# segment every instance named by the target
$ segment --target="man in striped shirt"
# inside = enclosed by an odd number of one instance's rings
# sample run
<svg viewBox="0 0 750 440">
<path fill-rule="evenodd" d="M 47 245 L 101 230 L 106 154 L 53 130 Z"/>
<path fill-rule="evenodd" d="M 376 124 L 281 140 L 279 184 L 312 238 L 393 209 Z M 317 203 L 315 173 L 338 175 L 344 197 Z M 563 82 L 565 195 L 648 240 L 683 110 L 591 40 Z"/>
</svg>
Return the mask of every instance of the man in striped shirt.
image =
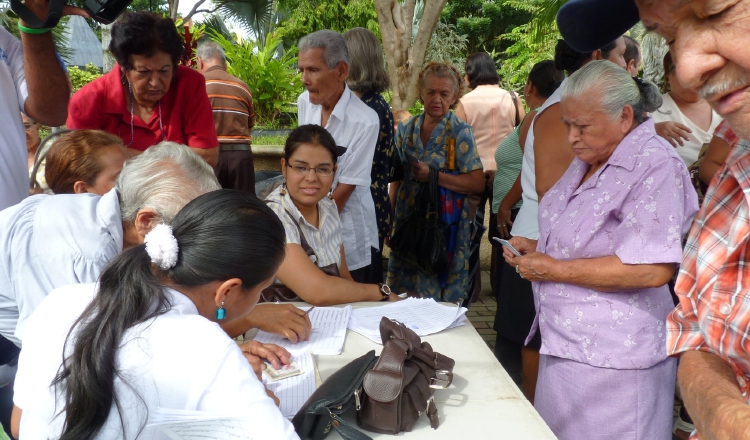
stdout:
<svg viewBox="0 0 750 440">
<path fill-rule="evenodd" d="M 217 178 L 223 188 L 242 190 L 255 193 L 255 183 L 253 159 L 251 148 L 251 135 L 255 114 L 251 92 L 246 83 L 226 72 L 226 57 L 223 48 L 214 42 L 204 42 L 199 45 L 196 52 L 199 71 L 205 76 L 207 93 L 212 106 L 217 135 L 219 142 L 219 160 L 215 170 Z"/>
</svg>

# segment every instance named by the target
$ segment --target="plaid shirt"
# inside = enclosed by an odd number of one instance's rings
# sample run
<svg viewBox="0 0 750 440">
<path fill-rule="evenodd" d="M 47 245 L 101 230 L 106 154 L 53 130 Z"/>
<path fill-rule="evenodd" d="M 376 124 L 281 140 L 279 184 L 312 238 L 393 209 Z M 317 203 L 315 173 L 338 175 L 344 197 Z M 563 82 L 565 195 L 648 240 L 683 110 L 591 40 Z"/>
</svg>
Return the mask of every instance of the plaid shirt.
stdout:
<svg viewBox="0 0 750 440">
<path fill-rule="evenodd" d="M 717 127 L 712 136 L 718 137 L 724 140 L 732 147 L 737 143 L 740 139 L 732 130 L 726 120 L 723 120 Z"/>
<path fill-rule="evenodd" d="M 750 141 L 741 140 L 732 148 L 725 164 L 711 182 L 703 204 L 690 232 L 675 289 L 681 304 L 667 318 L 667 353 L 673 355 L 690 350 L 699 350 L 717 354 L 733 368 L 742 394 L 747 398 L 750 391 L 750 297 L 746 296 L 750 288 L 750 254 Z"/>
</svg>

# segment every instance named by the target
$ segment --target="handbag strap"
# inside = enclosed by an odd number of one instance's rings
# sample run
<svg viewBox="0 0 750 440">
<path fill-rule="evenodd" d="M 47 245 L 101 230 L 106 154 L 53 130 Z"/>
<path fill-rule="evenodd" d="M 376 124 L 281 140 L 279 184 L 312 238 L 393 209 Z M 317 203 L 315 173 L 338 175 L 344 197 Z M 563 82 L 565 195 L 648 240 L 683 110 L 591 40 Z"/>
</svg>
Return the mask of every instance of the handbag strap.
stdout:
<svg viewBox="0 0 750 440">
<path fill-rule="evenodd" d="M 339 434 L 344 440 L 374 440 L 369 436 L 355 428 L 351 426 L 342 418 L 338 415 L 332 412 L 331 414 L 332 422 L 331 422 L 333 427 Z"/>
<path fill-rule="evenodd" d="M 265 203 L 268 204 L 274 203 L 279 204 L 286 213 L 289 218 L 294 224 L 298 230 L 300 238 L 300 244 L 303 249 L 309 257 L 314 256 L 315 260 L 314 264 L 319 267 L 319 259 L 314 250 L 308 243 L 304 234 L 299 224 L 295 219 L 293 215 L 279 202 L 274 200 L 266 200 Z"/>
<path fill-rule="evenodd" d="M 517 96 L 514 91 L 510 91 L 511 97 L 515 110 L 515 127 L 519 126 L 521 122 L 520 118 L 520 114 L 517 101 Z"/>
</svg>

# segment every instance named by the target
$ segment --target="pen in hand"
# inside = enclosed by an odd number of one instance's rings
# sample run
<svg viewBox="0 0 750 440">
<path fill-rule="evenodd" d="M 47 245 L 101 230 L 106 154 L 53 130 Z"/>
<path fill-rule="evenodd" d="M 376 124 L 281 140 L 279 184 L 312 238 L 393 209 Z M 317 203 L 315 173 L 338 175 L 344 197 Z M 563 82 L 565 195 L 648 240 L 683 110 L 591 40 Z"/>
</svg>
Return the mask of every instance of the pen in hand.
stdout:
<svg viewBox="0 0 750 440">
<path fill-rule="evenodd" d="M 303 316 L 305 316 L 309 314 L 316 306 L 313 306 L 305 312 Z"/>
</svg>

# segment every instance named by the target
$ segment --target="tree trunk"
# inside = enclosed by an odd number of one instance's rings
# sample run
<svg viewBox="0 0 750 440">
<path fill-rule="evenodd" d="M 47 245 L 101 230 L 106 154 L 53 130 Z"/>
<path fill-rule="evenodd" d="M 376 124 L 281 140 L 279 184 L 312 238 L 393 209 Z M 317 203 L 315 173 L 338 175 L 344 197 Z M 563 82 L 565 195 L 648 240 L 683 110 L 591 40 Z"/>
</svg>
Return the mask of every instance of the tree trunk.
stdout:
<svg viewBox="0 0 750 440">
<path fill-rule="evenodd" d="M 423 13 L 416 36 L 412 39 L 412 26 L 416 0 L 404 0 L 403 5 L 397 0 L 375 0 L 376 9 L 393 92 L 391 104 L 393 108 L 403 108 L 407 109 L 413 106 L 418 96 L 416 85 L 419 73 L 423 67 L 426 50 L 441 13 L 446 4 L 447 0 L 425 0 Z"/>
<path fill-rule="evenodd" d="M 173 21 L 177 19 L 178 16 L 179 0 L 168 0 L 169 9 L 170 15 L 170 17 Z"/>
<path fill-rule="evenodd" d="M 111 32 L 112 24 L 108 25 L 102 25 L 101 28 L 102 44 L 103 66 L 102 73 L 107 73 L 114 67 L 115 61 L 112 55 L 109 51 L 109 46 L 111 39 Z"/>
</svg>

